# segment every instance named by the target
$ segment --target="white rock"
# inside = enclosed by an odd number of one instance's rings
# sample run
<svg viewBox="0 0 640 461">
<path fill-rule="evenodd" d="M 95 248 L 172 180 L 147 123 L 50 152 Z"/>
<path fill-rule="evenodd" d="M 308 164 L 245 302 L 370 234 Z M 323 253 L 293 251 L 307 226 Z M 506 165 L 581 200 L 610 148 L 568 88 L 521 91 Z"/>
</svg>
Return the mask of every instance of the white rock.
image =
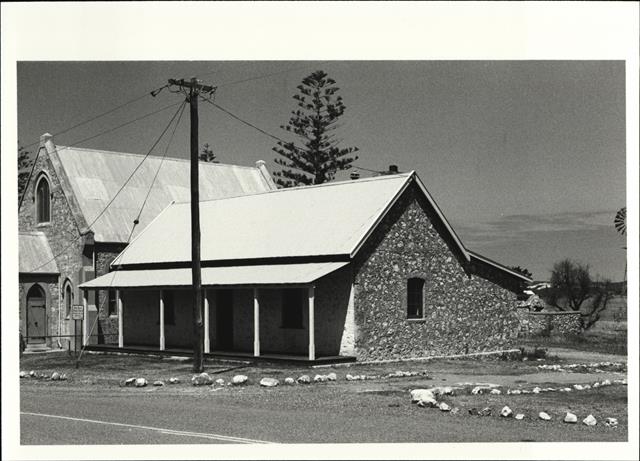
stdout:
<svg viewBox="0 0 640 461">
<path fill-rule="evenodd" d="M 299 384 L 307 384 L 311 383 L 311 378 L 307 375 L 302 375 L 296 379 Z"/>
<path fill-rule="evenodd" d="M 564 387 L 566 388 L 561 389 L 561 391 L 566 392 L 571 392 L 572 390 L 572 389 L 568 387 Z"/>
<path fill-rule="evenodd" d="M 231 383 L 234 385 L 242 385 L 247 383 L 248 381 L 248 377 L 245 375 L 235 375 L 232 379 Z"/>
<path fill-rule="evenodd" d="M 139 378 L 135 379 L 135 387 L 143 387 L 147 386 L 148 383 L 146 379 L 144 378 Z"/>
<path fill-rule="evenodd" d="M 130 386 L 135 384 L 136 380 L 136 378 L 129 378 L 125 380 L 125 386 Z"/>
<path fill-rule="evenodd" d="M 447 403 L 443 402 L 441 402 L 438 406 L 441 411 L 446 412 L 450 411 L 451 409 L 451 408 Z"/>
<path fill-rule="evenodd" d="M 51 376 L 51 380 L 52 380 L 56 381 L 60 379 L 60 374 L 57 372 L 53 372 Z"/>
<path fill-rule="evenodd" d="M 438 406 L 438 402 L 433 398 L 425 397 L 425 398 L 418 401 L 417 404 L 420 407 L 434 407 Z"/>
<path fill-rule="evenodd" d="M 328 380 L 326 376 L 324 375 L 315 375 L 313 381 L 316 382 L 325 382 Z"/>
<path fill-rule="evenodd" d="M 536 394 L 540 393 L 541 390 L 540 387 L 536 387 L 532 389 L 532 393 L 534 393 Z"/>
<path fill-rule="evenodd" d="M 515 417 L 516 420 L 523 420 L 525 416 L 524 414 L 520 413 L 518 414 L 516 414 Z"/>
<path fill-rule="evenodd" d="M 291 377 L 287 377 L 286 379 L 285 377 L 284 383 L 288 385 L 293 385 L 295 384 L 295 380 Z"/>
<path fill-rule="evenodd" d="M 337 376 L 335 372 L 334 374 L 333 372 L 326 375 L 328 381 L 335 381 L 337 380 Z"/>
<path fill-rule="evenodd" d="M 34 370 L 31 370 L 29 373 L 30 376 L 33 377 L 34 377 L 36 373 L 35 372 Z"/>
<path fill-rule="evenodd" d="M 459 413 L 460 409 L 457 407 L 455 407 L 451 409 L 451 414 L 455 414 Z"/>
<path fill-rule="evenodd" d="M 260 386 L 265 387 L 274 387 L 278 385 L 280 383 L 277 379 L 269 377 L 264 377 L 259 381 Z"/>
<path fill-rule="evenodd" d="M 169 383 L 172 384 L 177 384 L 181 381 L 179 379 L 175 377 L 171 377 L 169 380 Z"/>
<path fill-rule="evenodd" d="M 540 412 L 538 416 L 539 416 L 539 418 L 546 421 L 551 420 L 550 414 L 549 416 L 546 412 Z"/>
<path fill-rule="evenodd" d="M 160 387 L 165 385 L 165 383 L 163 381 L 159 380 L 153 382 L 153 386 L 157 386 Z"/>
<path fill-rule="evenodd" d="M 221 378 L 220 378 L 216 380 L 215 379 L 215 384 L 222 386 L 226 385 L 225 384 L 225 380 Z"/>
<path fill-rule="evenodd" d="M 431 399 L 435 400 L 435 396 L 431 390 L 429 389 L 415 389 L 411 391 L 410 390 L 411 400 L 413 402 L 417 402 L 421 400 L 430 399 Z"/>
<path fill-rule="evenodd" d="M 511 417 L 513 413 L 511 409 L 507 406 L 506 406 L 504 407 L 503 407 L 500 413 L 501 416 L 504 417 Z"/>
<path fill-rule="evenodd" d="M 345 376 L 346 380 L 351 381 L 355 380 L 354 379 L 354 377 L 350 374 L 348 374 Z"/>
<path fill-rule="evenodd" d="M 584 389 L 582 385 L 578 384 L 574 384 L 573 387 L 576 390 L 582 390 Z"/>
<path fill-rule="evenodd" d="M 20 378 L 24 378 L 28 376 L 28 374 L 24 371 L 20 371 L 19 376 Z"/>
<path fill-rule="evenodd" d="M 595 382 L 592 386 L 593 388 L 597 388 L 601 386 L 602 385 L 598 382 Z"/>
<path fill-rule="evenodd" d="M 191 381 L 194 386 L 208 385 L 213 384 L 213 379 L 210 375 L 205 372 L 193 376 Z"/>
<path fill-rule="evenodd" d="M 596 418 L 592 415 L 590 414 L 583 420 L 583 424 L 587 425 L 588 426 L 594 426 L 598 423 L 597 422 Z"/>
<path fill-rule="evenodd" d="M 66 381 L 67 379 L 67 375 L 63 373 L 60 377 L 61 382 L 62 381 Z"/>
<path fill-rule="evenodd" d="M 608 380 L 605 380 L 601 382 L 601 386 L 608 386 L 612 384 L 610 380 L 606 379 Z"/>
<path fill-rule="evenodd" d="M 566 423 L 574 424 L 577 423 L 577 416 L 574 414 L 570 412 L 567 412 L 563 420 Z"/>
<path fill-rule="evenodd" d="M 513 395 L 517 395 L 521 394 L 522 391 L 518 389 L 514 389 L 516 390 L 512 390 L 511 392 Z"/>
<path fill-rule="evenodd" d="M 501 390 L 497 389 L 492 389 L 490 392 L 490 394 L 496 395 L 500 395 L 501 394 Z"/>
<path fill-rule="evenodd" d="M 478 386 L 477 386 L 473 388 L 471 392 L 474 395 L 479 395 L 485 393 L 483 392 L 489 388 Z"/>
<path fill-rule="evenodd" d="M 614 418 L 608 417 L 610 418 L 606 418 L 605 423 L 606 426 L 609 427 L 616 427 L 618 424 L 618 420 L 615 418 Z"/>
<path fill-rule="evenodd" d="M 591 388 L 592 387 L 588 384 L 584 384 L 586 385 L 583 385 L 583 389 L 586 390 Z"/>
</svg>

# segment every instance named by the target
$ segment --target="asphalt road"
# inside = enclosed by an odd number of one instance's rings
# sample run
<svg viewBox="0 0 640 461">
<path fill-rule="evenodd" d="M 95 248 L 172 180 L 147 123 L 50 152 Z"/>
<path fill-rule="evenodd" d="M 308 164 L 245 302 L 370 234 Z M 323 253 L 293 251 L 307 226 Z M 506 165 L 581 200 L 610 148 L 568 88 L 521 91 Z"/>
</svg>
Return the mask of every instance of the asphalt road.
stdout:
<svg viewBox="0 0 640 461">
<path fill-rule="evenodd" d="M 94 386 L 77 386 L 35 383 L 21 385 L 21 444 L 182 444 L 213 443 L 335 443 L 412 442 L 571 441 L 626 440 L 626 428 L 612 430 L 601 425 L 591 428 L 580 425 L 566 425 L 558 420 L 543 422 L 533 418 L 523 421 L 493 417 L 473 417 L 461 412 L 455 415 L 440 412 L 435 409 L 422 409 L 410 404 L 407 391 L 372 384 L 370 389 L 334 383 L 305 387 L 264 389 L 254 386 L 241 389 L 223 389 L 215 392 L 205 388 L 172 386 L 140 389 Z"/>
</svg>

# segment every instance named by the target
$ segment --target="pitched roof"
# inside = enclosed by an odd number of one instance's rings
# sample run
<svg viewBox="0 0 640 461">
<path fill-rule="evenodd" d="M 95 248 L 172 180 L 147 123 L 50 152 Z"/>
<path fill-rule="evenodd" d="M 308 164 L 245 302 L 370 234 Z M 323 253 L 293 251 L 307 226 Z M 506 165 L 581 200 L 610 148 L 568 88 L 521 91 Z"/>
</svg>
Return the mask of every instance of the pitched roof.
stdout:
<svg viewBox="0 0 640 461">
<path fill-rule="evenodd" d="M 67 177 L 69 188 L 86 223 L 90 225 L 111 200 L 142 160 L 142 155 L 60 146 L 56 149 L 52 144 L 48 148 L 49 154 L 58 161 Z M 161 162 L 161 157 L 149 156 L 102 216 L 90 226 L 96 241 L 105 242 L 127 242 L 133 224 Z M 203 200 L 264 192 L 274 188 L 260 168 L 202 162 L 200 166 L 200 193 Z M 189 161 L 166 156 L 133 235 L 137 234 L 171 202 L 189 200 Z"/>
<path fill-rule="evenodd" d="M 226 199 L 203 201 L 200 205 L 201 239 L 201 261 L 213 261 L 247 259 L 346 255 L 352 257 L 398 197 L 417 176 L 409 173 L 280 190 Z M 168 207 L 114 261 L 115 265 L 189 262 L 191 257 L 189 225 L 190 221 L 190 203 L 176 203 Z M 460 250 L 466 255 L 466 251 L 459 242 Z"/>
<path fill-rule="evenodd" d="M 59 272 L 46 236 L 43 232 L 19 232 L 19 273 L 59 274 Z M 43 267 L 42 263 L 48 261 Z M 31 269 L 38 268 L 35 272 Z"/>
<path fill-rule="evenodd" d="M 507 267 L 473 251 L 469 250 L 468 251 L 472 259 L 489 265 L 509 274 L 531 284 L 533 280 L 529 277 L 519 272 Z"/>
</svg>

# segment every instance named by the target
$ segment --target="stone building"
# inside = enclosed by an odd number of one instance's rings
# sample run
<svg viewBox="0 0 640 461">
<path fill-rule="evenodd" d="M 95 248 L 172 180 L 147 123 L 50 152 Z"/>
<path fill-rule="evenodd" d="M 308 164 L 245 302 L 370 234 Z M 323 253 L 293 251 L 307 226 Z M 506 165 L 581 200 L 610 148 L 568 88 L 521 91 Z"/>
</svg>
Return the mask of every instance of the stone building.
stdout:
<svg viewBox="0 0 640 461">
<path fill-rule="evenodd" d="M 20 328 L 30 348 L 67 347 L 75 331 L 71 313 L 72 305 L 82 303 L 78 285 L 108 272 L 111 261 L 124 249 L 129 239 L 134 238 L 171 202 L 189 199 L 189 162 L 185 160 L 150 156 L 142 163 L 143 156 L 134 154 L 100 151 L 81 148 L 56 146 L 50 134 L 41 136 L 41 142 L 19 211 L 19 266 Z M 262 161 L 255 167 L 202 163 L 200 169 L 201 197 L 211 199 L 263 192 L 276 188 Z M 89 299 L 86 320 L 94 325 L 90 343 L 117 343 L 117 321 L 114 292 L 99 292 L 97 299 L 94 292 Z M 131 175 L 131 181 L 116 195 Z"/>
<path fill-rule="evenodd" d="M 312 361 L 350 357 L 361 360 L 399 358 L 493 350 L 509 346 L 519 333 L 516 295 L 530 279 L 465 248 L 416 173 L 410 172 L 201 202 L 203 308 L 205 353 L 263 357 L 285 356 Z M 87 300 L 95 289 L 116 289 L 120 348 L 174 350 L 192 347 L 192 320 L 189 221 L 189 202 L 169 205 L 112 263 L 112 272 L 80 285 Z"/>
</svg>

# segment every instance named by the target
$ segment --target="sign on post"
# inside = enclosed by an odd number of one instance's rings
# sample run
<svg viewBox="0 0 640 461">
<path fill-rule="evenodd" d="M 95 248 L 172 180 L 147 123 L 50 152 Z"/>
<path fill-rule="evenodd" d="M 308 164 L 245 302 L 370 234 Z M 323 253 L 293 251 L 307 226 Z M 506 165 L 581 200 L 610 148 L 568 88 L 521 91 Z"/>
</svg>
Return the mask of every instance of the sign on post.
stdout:
<svg viewBox="0 0 640 461">
<path fill-rule="evenodd" d="M 84 316 L 84 306 L 82 305 L 72 305 L 71 316 L 72 320 L 83 320 Z"/>
</svg>

